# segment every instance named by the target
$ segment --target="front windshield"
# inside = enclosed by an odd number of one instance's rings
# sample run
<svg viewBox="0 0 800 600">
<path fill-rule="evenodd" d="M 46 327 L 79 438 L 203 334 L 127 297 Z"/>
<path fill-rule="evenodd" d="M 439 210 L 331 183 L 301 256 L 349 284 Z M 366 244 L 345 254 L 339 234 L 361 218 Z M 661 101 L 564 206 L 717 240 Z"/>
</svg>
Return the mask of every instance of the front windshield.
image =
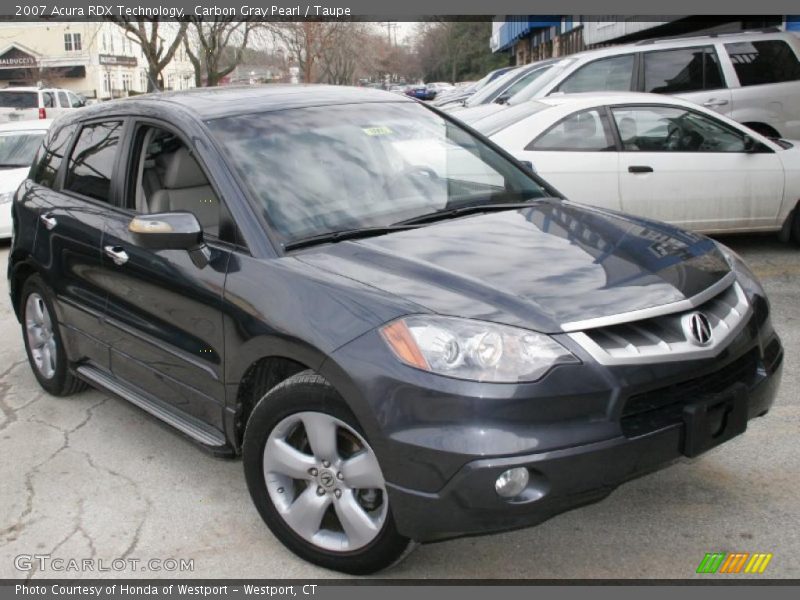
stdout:
<svg viewBox="0 0 800 600">
<path fill-rule="evenodd" d="M 4 134 L 0 134 L 0 168 L 18 168 L 29 167 L 33 160 L 35 154 L 44 138 L 45 132 L 17 132 Z"/>
<path fill-rule="evenodd" d="M 386 226 L 441 210 L 479 204 L 522 202 L 554 194 L 480 140 L 455 124 L 419 104 L 408 102 L 386 102 L 302 108 L 227 117 L 208 121 L 209 128 L 269 224 L 283 243 L 335 231 Z"/>
<path fill-rule="evenodd" d="M 519 90 L 509 98 L 508 104 L 513 105 L 528 101 L 537 97 L 539 92 L 566 70 L 568 66 L 574 62 L 574 59 L 564 59 L 555 64 L 538 78 L 531 82 L 526 86 Z"/>
<path fill-rule="evenodd" d="M 522 68 L 515 68 L 497 78 L 493 81 L 486 85 L 480 90 L 474 94 L 466 101 L 465 106 L 475 106 L 490 102 L 492 98 L 500 93 L 510 85 L 515 79 L 519 77 L 522 72 Z"/>
</svg>

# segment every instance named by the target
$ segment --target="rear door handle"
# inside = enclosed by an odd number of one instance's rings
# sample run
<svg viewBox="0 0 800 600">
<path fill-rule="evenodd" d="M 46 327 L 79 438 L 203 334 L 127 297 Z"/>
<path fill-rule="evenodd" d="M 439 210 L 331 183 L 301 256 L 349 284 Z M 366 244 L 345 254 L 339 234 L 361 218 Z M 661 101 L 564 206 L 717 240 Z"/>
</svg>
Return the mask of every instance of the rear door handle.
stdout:
<svg viewBox="0 0 800 600">
<path fill-rule="evenodd" d="M 119 246 L 105 246 L 104 249 L 106 255 L 111 258 L 114 263 L 118 266 L 124 265 L 128 261 L 129 257 L 123 248 Z"/>
<path fill-rule="evenodd" d="M 649 173 L 653 172 L 653 168 L 649 166 L 637 165 L 627 167 L 630 173 Z"/>
<path fill-rule="evenodd" d="M 40 219 L 42 223 L 43 223 L 47 230 L 52 230 L 57 224 L 57 220 L 52 215 L 48 214 L 40 215 Z"/>
<path fill-rule="evenodd" d="M 718 100 L 713 98 L 703 103 L 703 106 L 711 108 L 716 107 L 727 105 L 730 101 L 723 99 Z"/>
</svg>

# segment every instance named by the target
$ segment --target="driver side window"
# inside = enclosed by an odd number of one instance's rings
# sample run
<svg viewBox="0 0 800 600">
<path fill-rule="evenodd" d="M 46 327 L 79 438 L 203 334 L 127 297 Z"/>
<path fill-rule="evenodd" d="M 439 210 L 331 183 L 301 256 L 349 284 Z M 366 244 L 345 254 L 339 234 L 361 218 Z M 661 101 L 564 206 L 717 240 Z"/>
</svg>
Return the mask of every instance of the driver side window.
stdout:
<svg viewBox="0 0 800 600">
<path fill-rule="evenodd" d="M 612 112 L 624 152 L 746 152 L 746 146 L 743 134 L 707 116 L 691 110 L 677 107 L 657 106 L 612 107 Z"/>
<path fill-rule="evenodd" d="M 144 125 L 137 128 L 133 153 L 135 158 L 128 187 L 127 206 L 138 214 L 184 211 L 193 213 L 202 227 L 205 235 L 232 243 L 236 242 L 235 228 L 227 211 L 216 194 L 205 173 L 191 151 L 181 138 L 166 129 Z"/>
</svg>

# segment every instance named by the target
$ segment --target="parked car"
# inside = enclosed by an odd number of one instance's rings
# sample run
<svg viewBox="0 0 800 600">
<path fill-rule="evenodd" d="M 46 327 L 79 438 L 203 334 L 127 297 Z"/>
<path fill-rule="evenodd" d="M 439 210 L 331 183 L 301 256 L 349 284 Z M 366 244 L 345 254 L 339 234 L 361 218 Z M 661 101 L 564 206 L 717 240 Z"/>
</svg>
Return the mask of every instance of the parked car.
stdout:
<svg viewBox="0 0 800 600">
<path fill-rule="evenodd" d="M 68 90 L 53 88 L 21 87 L 9 87 L 0 90 L 0 122 L 19 121 L 54 118 L 70 110 L 84 106 L 86 102 L 84 98 Z"/>
<path fill-rule="evenodd" d="M 11 203 L 14 193 L 22 182 L 26 179 L 34 157 L 43 140 L 52 120 L 37 120 L 0 124 L 0 241 L 10 238 L 12 233 L 11 210 Z"/>
<path fill-rule="evenodd" d="M 55 123 L 13 205 L 15 230 L 8 270 L 10 295 L 34 375 L 46 392 L 64 396 L 90 385 L 130 401 L 219 455 L 243 457 L 245 476 L 255 506 L 274 534 L 295 554 L 325 567 L 355 573 L 373 572 L 398 560 L 409 544 L 524 527 L 608 495 L 616 485 L 687 455 L 693 457 L 744 432 L 749 419 L 766 414 L 777 392 L 784 356 L 763 288 L 736 254 L 711 239 L 656 222 L 571 203 L 491 142 L 423 104 L 386 92 L 356 88 L 274 85 L 159 94 L 88 107 Z"/>
<path fill-rule="evenodd" d="M 426 84 L 427 92 L 427 99 L 432 100 L 436 98 L 438 94 L 446 93 L 456 88 L 450 83 L 444 82 L 434 82 Z"/>
<path fill-rule="evenodd" d="M 797 142 L 766 138 L 741 124 L 688 101 L 661 95 L 611 92 L 604 94 L 581 94 L 546 97 L 470 123 L 520 160 L 531 162 L 538 173 L 570 199 L 659 220 L 700 232 L 777 231 L 800 242 L 800 147 Z"/>
<path fill-rule="evenodd" d="M 512 105 L 555 94 L 612 91 L 640 91 L 674 95 L 714 110 L 737 121 L 766 136 L 800 139 L 800 40 L 790 32 L 766 31 L 644 41 L 629 45 L 617 46 L 584 52 L 565 58 L 547 79 L 531 83 L 508 100 L 507 104 Z"/>
<path fill-rule="evenodd" d="M 499 77 L 492 83 L 470 97 L 460 106 L 451 107 L 450 112 L 459 112 L 467 110 L 474 112 L 480 112 L 483 107 L 489 107 L 491 112 L 497 110 L 519 91 L 541 79 L 548 80 L 553 72 L 557 71 L 559 66 L 573 59 L 551 59 L 534 63 L 521 67 L 516 68 Z"/>
<path fill-rule="evenodd" d="M 433 105 L 443 109 L 458 107 L 456 106 L 463 106 L 466 99 L 482 89 L 490 83 L 502 75 L 513 69 L 515 67 L 504 67 L 490 72 L 478 81 L 463 87 L 458 87 L 450 92 L 436 99 Z"/>
<path fill-rule="evenodd" d="M 405 93 L 407 95 L 420 100 L 431 100 L 430 92 L 425 84 L 412 84 L 406 89 Z"/>
</svg>

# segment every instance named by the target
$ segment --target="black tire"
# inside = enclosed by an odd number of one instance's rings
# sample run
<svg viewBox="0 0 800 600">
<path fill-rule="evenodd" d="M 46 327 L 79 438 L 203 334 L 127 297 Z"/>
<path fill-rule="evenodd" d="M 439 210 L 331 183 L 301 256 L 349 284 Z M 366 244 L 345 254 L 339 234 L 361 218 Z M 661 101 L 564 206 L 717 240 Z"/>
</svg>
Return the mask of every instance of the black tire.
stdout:
<svg viewBox="0 0 800 600">
<path fill-rule="evenodd" d="M 792 220 L 790 232 L 790 237 L 793 243 L 800 246 L 800 204 L 794 210 Z"/>
<path fill-rule="evenodd" d="M 56 396 L 67 396 L 87 389 L 88 385 L 77 377 L 70 371 L 52 299 L 52 294 L 39 275 L 32 275 L 24 282 L 21 298 L 20 310 L 22 325 L 22 333 L 29 364 L 40 386 L 50 394 Z M 45 377 L 36 365 L 30 345 L 26 328 L 26 309 L 29 297 L 33 294 L 39 294 L 49 314 L 52 324 L 52 336 L 55 343 L 55 368 L 51 377 Z"/>
<path fill-rule="evenodd" d="M 257 403 L 246 425 L 243 447 L 243 460 L 245 476 L 250 494 L 259 513 L 274 535 L 289 549 L 303 559 L 326 568 L 351 574 L 363 575 L 376 572 L 389 566 L 401 558 L 410 541 L 397 532 L 390 507 L 381 531 L 367 546 L 348 552 L 337 552 L 324 549 L 307 541 L 290 528 L 278 511 L 269 495 L 265 478 L 263 460 L 265 446 L 272 430 L 284 419 L 299 412 L 310 411 L 324 413 L 344 422 L 366 440 L 364 433 L 354 416 L 340 396 L 326 380 L 311 370 L 306 370 L 291 377 L 272 389 Z"/>
</svg>

